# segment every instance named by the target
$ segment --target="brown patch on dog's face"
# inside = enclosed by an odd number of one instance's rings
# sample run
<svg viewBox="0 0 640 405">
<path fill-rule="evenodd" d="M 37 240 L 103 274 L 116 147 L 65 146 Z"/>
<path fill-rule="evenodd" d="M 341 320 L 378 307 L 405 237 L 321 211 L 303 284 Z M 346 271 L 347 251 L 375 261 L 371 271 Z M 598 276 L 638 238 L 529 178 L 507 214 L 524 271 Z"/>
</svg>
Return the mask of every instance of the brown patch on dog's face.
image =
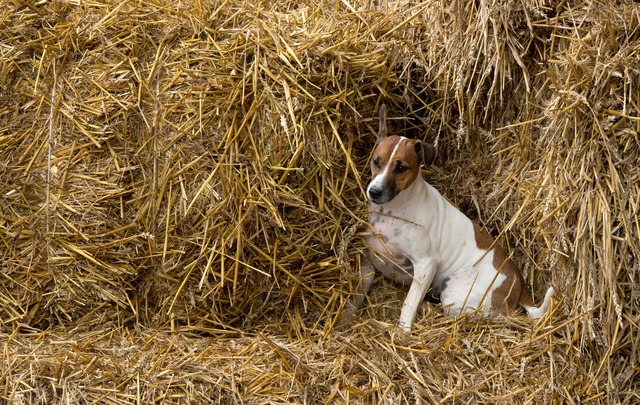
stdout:
<svg viewBox="0 0 640 405">
<path fill-rule="evenodd" d="M 371 161 L 372 179 L 367 190 L 368 197 L 373 202 L 377 204 L 383 204 L 393 199 L 398 193 L 407 188 L 415 181 L 420 172 L 421 158 L 417 148 L 419 141 L 409 139 L 395 135 L 391 135 L 382 139 L 375 150 Z"/>
</svg>

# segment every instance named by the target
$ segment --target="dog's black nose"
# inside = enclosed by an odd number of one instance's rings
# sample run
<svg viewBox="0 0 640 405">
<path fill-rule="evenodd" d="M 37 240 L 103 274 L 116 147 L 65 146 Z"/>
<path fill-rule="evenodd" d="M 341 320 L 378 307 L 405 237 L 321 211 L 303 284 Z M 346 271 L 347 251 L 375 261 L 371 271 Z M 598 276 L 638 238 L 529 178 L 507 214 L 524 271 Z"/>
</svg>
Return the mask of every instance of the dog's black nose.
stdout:
<svg viewBox="0 0 640 405">
<path fill-rule="evenodd" d="M 383 190 L 381 189 L 375 188 L 371 188 L 368 190 L 369 198 L 373 201 L 379 201 L 383 194 Z"/>
<path fill-rule="evenodd" d="M 385 190 L 386 189 L 382 188 L 370 187 L 368 193 L 369 199 L 372 203 L 377 204 L 383 204 L 386 202 L 385 193 L 386 195 Z"/>
</svg>

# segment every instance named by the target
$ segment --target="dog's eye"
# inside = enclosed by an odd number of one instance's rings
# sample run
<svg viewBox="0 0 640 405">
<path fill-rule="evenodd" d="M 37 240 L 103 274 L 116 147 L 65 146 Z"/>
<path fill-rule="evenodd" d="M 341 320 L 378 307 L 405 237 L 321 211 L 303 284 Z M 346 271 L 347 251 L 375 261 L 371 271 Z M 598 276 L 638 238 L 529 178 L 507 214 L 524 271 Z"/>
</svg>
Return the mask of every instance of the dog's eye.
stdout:
<svg viewBox="0 0 640 405">
<path fill-rule="evenodd" d="M 372 162 L 374 167 L 379 168 L 380 166 L 380 159 L 381 158 L 377 157 L 372 160 Z"/>
<path fill-rule="evenodd" d="M 408 169 L 408 167 L 402 164 L 398 164 L 396 167 L 396 173 L 400 174 L 405 173 Z"/>
</svg>

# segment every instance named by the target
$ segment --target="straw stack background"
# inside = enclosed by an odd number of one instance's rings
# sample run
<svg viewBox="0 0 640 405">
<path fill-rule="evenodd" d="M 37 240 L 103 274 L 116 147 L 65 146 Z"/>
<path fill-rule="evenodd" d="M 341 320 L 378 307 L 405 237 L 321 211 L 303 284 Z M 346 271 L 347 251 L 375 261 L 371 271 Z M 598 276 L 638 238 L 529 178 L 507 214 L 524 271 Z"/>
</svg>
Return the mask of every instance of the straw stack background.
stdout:
<svg viewBox="0 0 640 405">
<path fill-rule="evenodd" d="M 0 399 L 10 403 L 168 403 L 637 403 L 640 399 L 639 183 L 640 177 L 640 8 L 634 1 L 348 1 L 32 1 L 1 1 L 0 14 Z M 394 327 L 406 290 L 378 278 L 364 310 L 342 323 L 338 322 L 354 287 L 363 250 L 361 233 L 366 231 L 366 203 L 363 191 L 381 103 L 387 103 L 395 130 L 436 143 L 440 158 L 425 177 L 469 216 L 477 220 L 513 253 L 537 299 L 552 284 L 558 292 L 551 315 L 536 323 L 517 313 L 491 322 L 473 317 L 445 318 L 435 304 L 422 305 L 414 332 L 403 334 Z"/>
</svg>

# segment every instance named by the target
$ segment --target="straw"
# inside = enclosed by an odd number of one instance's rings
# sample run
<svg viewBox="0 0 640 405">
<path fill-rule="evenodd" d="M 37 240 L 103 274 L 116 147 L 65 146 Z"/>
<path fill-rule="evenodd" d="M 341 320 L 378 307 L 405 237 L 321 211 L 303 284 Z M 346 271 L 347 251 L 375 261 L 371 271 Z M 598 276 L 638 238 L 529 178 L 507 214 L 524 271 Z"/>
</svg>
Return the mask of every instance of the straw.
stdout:
<svg viewBox="0 0 640 405">
<path fill-rule="evenodd" d="M 0 367 L 0 399 L 10 403 L 485 403 L 636 403 L 639 390 L 639 205 L 640 11 L 635 2 L 439 2 L 345 1 L 257 2 L 234 0 L 218 2 L 7 2 L 0 15 L 0 341 L 4 342 Z M 558 291 L 550 315 L 536 322 L 517 312 L 498 319 L 445 316 L 437 304 L 421 305 L 413 333 L 406 334 L 395 327 L 406 290 L 378 276 L 361 312 L 347 314 L 365 251 L 368 163 L 377 132 L 377 111 L 384 102 L 389 108 L 390 130 L 436 143 L 439 159 L 424 177 L 472 219 L 477 220 L 514 258 L 538 302 L 550 284 Z"/>
</svg>

